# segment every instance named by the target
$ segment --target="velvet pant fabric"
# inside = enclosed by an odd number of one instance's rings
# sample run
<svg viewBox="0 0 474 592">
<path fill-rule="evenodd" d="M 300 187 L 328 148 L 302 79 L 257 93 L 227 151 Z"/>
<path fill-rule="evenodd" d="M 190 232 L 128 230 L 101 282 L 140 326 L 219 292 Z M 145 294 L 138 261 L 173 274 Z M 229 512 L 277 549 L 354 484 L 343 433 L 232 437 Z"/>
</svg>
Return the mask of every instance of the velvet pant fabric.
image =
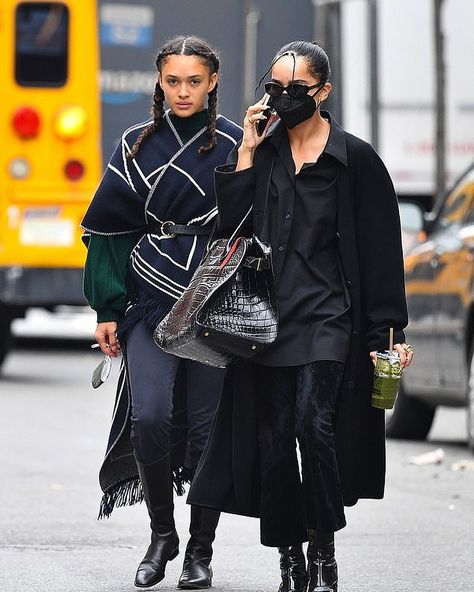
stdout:
<svg viewBox="0 0 474 592">
<path fill-rule="evenodd" d="M 196 467 L 207 439 L 210 427 L 221 393 L 225 374 L 225 370 L 213 368 L 190 360 L 185 360 L 164 352 L 154 343 L 151 330 L 143 321 L 139 321 L 127 332 L 125 348 L 132 403 L 130 436 L 137 461 L 145 465 L 154 463 L 170 452 L 170 437 L 172 424 L 173 392 L 176 376 L 180 365 L 184 365 L 186 380 L 186 401 L 188 436 L 188 452 L 185 461 L 186 466 L 192 469 Z"/>
<path fill-rule="evenodd" d="M 297 367 L 257 367 L 257 412 L 259 451 L 261 471 L 261 543 L 268 546 L 287 546 L 307 541 L 307 529 L 313 529 L 323 532 L 333 532 L 345 527 L 344 508 L 338 473 L 335 444 L 335 421 L 336 405 L 344 371 L 344 363 L 333 361 L 317 361 Z M 301 478 L 296 449 L 296 439 L 299 445 L 301 461 Z"/>
</svg>

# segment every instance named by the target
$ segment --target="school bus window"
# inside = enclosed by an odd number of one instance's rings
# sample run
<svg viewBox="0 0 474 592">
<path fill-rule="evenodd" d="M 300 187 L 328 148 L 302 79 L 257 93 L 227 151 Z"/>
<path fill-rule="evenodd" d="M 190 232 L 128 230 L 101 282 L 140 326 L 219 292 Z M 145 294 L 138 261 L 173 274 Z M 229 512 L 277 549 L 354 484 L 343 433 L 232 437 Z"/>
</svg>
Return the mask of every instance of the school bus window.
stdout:
<svg viewBox="0 0 474 592">
<path fill-rule="evenodd" d="M 54 2 L 25 2 L 17 5 L 15 20 L 16 41 L 15 50 L 15 77 L 18 84 L 22 86 L 43 87 L 55 87 L 64 86 L 67 78 L 69 16 L 67 7 L 63 4 Z"/>
</svg>

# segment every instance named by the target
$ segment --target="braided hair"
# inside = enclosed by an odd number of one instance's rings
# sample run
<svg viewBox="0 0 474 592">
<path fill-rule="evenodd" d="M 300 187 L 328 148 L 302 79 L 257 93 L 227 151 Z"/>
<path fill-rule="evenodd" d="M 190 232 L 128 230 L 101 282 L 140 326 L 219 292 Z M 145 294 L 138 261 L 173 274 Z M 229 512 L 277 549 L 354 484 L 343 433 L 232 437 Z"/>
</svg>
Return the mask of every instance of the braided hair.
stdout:
<svg viewBox="0 0 474 592">
<path fill-rule="evenodd" d="M 211 46 L 205 41 L 197 37 L 178 36 L 165 43 L 157 55 L 155 61 L 156 68 L 160 74 L 163 65 L 169 56 L 175 55 L 197 56 L 209 68 L 210 74 L 219 72 L 219 58 Z M 164 106 L 165 96 L 163 90 L 157 80 L 154 92 L 151 113 L 153 121 L 142 130 L 127 156 L 128 160 L 135 157 L 145 139 L 158 130 L 163 120 L 165 112 Z M 206 123 L 206 131 L 209 137 L 209 143 L 200 147 L 198 151 L 201 154 L 210 152 L 217 143 L 216 126 L 218 94 L 218 83 L 208 94 L 208 115 Z"/>
</svg>

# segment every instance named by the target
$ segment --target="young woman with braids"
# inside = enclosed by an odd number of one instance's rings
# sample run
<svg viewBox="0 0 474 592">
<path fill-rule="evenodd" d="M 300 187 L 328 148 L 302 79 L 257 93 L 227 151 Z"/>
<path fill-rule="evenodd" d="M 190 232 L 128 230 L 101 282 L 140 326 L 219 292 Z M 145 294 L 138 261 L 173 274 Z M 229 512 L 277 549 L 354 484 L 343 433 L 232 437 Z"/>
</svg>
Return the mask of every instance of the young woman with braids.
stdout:
<svg viewBox="0 0 474 592">
<path fill-rule="evenodd" d="M 153 99 L 152 120 L 132 126 L 124 132 L 82 223 L 86 233 L 88 248 L 84 279 L 85 294 L 92 308 L 96 310 L 98 323 L 95 337 L 103 352 L 113 357 L 123 353 L 113 421 L 106 456 L 100 472 L 100 482 L 104 493 L 99 516 L 109 516 L 114 507 L 145 500 L 151 521 L 151 544 L 136 573 L 135 586 L 152 587 L 164 578 L 166 563 L 178 554 L 178 539 L 173 516 L 173 481 L 178 493 L 183 494 L 183 482 L 191 480 L 204 446 L 223 383 L 223 371 L 172 356 L 161 351 L 153 342 L 152 332 L 187 286 L 200 260 L 217 212 L 213 178 L 214 168 L 223 163 L 241 136 L 241 128 L 217 113 L 219 59 L 207 43 L 195 37 L 178 37 L 165 44 L 156 57 L 158 76 Z M 210 588 L 212 546 L 219 517 L 219 511 L 191 506 L 190 535 L 178 588 Z"/>
<path fill-rule="evenodd" d="M 229 158 L 229 163 L 216 169 L 216 194 L 219 212 L 217 232 L 226 237 L 253 205 L 253 216 L 247 232 L 255 232 L 272 246 L 280 319 L 277 340 L 249 362 L 241 362 L 229 368 L 213 427 L 189 494 L 188 501 L 229 512 L 260 517 L 262 544 L 279 548 L 282 581 L 279 592 L 337 592 L 338 578 L 334 549 L 334 532 L 345 527 L 344 505 L 354 505 L 360 498 L 383 498 L 385 465 L 384 412 L 371 406 L 371 391 L 376 351 L 387 349 L 390 327 L 394 328 L 395 342 L 403 368 L 410 365 L 414 350 L 404 342 L 404 328 L 407 323 L 399 217 L 395 192 L 384 164 L 369 144 L 344 131 L 329 113 L 320 108 L 331 92 L 329 59 L 321 47 L 311 42 L 295 41 L 279 49 L 269 69 L 271 78 L 264 87 L 275 113 L 260 136 L 256 124 L 265 120 L 263 99 L 247 109 L 242 142 Z M 296 439 L 301 453 L 301 478 L 296 453 Z M 308 540 L 307 563 L 301 545 Z"/>
</svg>

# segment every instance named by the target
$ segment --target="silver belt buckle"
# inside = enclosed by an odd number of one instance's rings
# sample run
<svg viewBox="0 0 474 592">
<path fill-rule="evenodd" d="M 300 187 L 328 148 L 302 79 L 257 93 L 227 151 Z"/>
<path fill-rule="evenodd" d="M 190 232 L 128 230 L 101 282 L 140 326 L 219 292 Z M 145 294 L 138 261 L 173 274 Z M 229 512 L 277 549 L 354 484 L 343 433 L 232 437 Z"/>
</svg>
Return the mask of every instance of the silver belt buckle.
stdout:
<svg viewBox="0 0 474 592">
<path fill-rule="evenodd" d="M 166 221 L 161 224 L 161 233 L 163 237 L 168 238 L 172 238 L 176 236 L 176 234 L 172 233 L 166 231 L 166 225 L 172 225 L 176 224 L 172 221 Z"/>
</svg>

